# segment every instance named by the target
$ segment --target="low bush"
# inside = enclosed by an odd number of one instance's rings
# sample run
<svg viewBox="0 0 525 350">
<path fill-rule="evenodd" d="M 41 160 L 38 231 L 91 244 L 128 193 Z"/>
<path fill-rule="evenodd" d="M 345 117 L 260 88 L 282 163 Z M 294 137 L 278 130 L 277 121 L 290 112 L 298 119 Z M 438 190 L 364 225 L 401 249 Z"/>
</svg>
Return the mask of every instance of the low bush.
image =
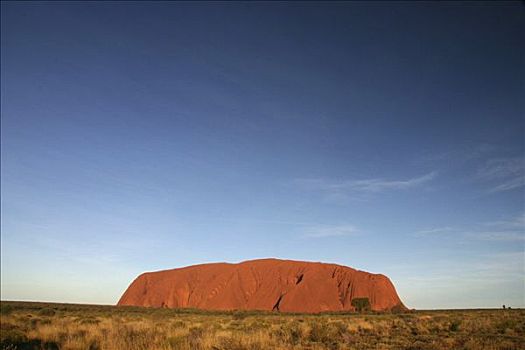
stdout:
<svg viewBox="0 0 525 350">
<path fill-rule="evenodd" d="M 353 300 L 352 298 L 351 305 L 359 312 L 370 311 L 371 307 L 370 306 L 369 298 L 354 298 Z"/>
<path fill-rule="evenodd" d="M 44 308 L 40 310 L 39 310 L 38 314 L 41 316 L 46 316 L 50 317 L 55 316 L 56 312 L 54 309 L 48 308 Z"/>
</svg>

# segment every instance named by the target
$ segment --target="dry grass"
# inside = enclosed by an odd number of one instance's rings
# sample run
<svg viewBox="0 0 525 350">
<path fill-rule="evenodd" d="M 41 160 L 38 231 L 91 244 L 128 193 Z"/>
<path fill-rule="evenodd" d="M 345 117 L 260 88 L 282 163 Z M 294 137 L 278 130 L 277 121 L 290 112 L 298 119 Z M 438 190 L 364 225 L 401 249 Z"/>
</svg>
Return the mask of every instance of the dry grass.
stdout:
<svg viewBox="0 0 525 350">
<path fill-rule="evenodd" d="M 10 302 L 1 302 L 1 323 L 0 350 L 29 349 L 113 349 L 117 350 L 142 349 L 250 350 L 265 349 L 496 349 L 525 349 L 525 310 L 484 310 L 422 311 L 400 314 L 325 314 L 315 315 L 254 312 L 207 312 L 195 310 L 178 310 L 79 305 Z"/>
</svg>

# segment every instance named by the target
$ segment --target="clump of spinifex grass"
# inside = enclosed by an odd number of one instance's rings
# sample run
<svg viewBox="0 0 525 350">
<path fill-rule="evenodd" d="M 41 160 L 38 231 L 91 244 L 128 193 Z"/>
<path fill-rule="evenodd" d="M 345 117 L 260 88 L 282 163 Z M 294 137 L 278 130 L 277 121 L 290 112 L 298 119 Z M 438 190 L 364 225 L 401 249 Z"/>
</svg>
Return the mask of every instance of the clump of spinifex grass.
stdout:
<svg viewBox="0 0 525 350">
<path fill-rule="evenodd" d="M 261 312 L 210 312 L 199 310 L 178 310 L 147 308 L 12 302 L 1 302 L 0 341 L 0 350 L 29 349 L 108 349 L 112 350 L 129 349 L 233 350 L 284 349 L 459 349 L 522 349 L 525 342 L 525 310 L 469 310 L 447 311 L 422 311 L 398 314 L 358 313 L 353 314 L 333 313 L 316 315 Z"/>
</svg>

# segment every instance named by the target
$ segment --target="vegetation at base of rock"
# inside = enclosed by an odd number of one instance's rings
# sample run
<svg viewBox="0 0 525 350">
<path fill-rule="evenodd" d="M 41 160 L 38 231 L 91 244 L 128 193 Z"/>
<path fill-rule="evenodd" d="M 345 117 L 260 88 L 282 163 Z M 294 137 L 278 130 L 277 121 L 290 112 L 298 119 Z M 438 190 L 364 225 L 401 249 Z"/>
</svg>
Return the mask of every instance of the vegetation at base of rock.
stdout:
<svg viewBox="0 0 525 350">
<path fill-rule="evenodd" d="M 355 308 L 358 312 L 369 311 L 370 309 L 370 305 L 369 298 L 355 298 L 351 300 L 351 305 L 355 307 Z"/>
<path fill-rule="evenodd" d="M 400 313 L 377 313 L 373 312 L 351 313 L 294 314 L 251 311 L 209 311 L 186 309 L 147 308 L 64 304 L 13 302 L 1 302 L 0 339 L 0 350 L 30 349 L 63 350 L 85 349 L 94 350 L 148 349 L 163 350 L 175 349 L 188 350 L 252 350 L 275 349 L 315 350 L 330 349 L 420 349 L 424 350 L 445 349 L 509 349 L 522 349 L 525 342 L 525 310 L 517 309 L 416 311 Z"/>
</svg>

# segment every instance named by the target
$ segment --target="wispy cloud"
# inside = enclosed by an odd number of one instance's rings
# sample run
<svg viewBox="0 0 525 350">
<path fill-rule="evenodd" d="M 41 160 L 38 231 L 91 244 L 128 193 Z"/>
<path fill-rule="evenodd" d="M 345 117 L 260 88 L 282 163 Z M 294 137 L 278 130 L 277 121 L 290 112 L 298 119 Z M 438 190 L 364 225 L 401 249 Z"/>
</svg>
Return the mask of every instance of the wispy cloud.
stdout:
<svg viewBox="0 0 525 350">
<path fill-rule="evenodd" d="M 435 235 L 439 235 L 451 233 L 456 231 L 456 229 L 446 226 L 448 227 L 439 227 L 417 231 L 414 236 L 421 237 Z"/>
<path fill-rule="evenodd" d="M 358 234 L 359 232 L 354 226 L 348 225 L 323 225 L 321 226 L 316 226 L 308 227 L 303 230 L 304 237 L 313 238 L 339 237 L 340 236 L 350 236 Z"/>
<path fill-rule="evenodd" d="M 477 178 L 492 185 L 491 188 L 486 192 L 493 193 L 507 191 L 519 188 L 525 186 L 525 157 L 516 157 L 512 158 L 489 159 L 484 166 L 477 171 Z"/>
<path fill-rule="evenodd" d="M 438 173 L 434 171 L 417 177 L 401 180 L 390 180 L 379 178 L 340 180 L 316 179 L 296 179 L 295 183 L 302 188 L 309 190 L 314 190 L 328 193 L 332 196 L 336 195 L 345 195 L 351 193 L 363 193 L 367 194 L 395 190 L 404 190 L 419 186 L 434 179 Z"/>
<path fill-rule="evenodd" d="M 525 240 L 525 233 L 521 232 L 505 231 L 484 231 L 480 232 L 470 232 L 466 234 L 466 236 L 472 238 L 480 240 L 491 241 L 520 241 Z"/>
<path fill-rule="evenodd" d="M 423 150 L 421 154 L 414 161 L 416 164 L 433 165 L 439 164 L 440 167 L 456 167 L 472 160 L 477 161 L 498 150 L 498 146 L 493 144 L 481 143 L 474 144 L 469 144 L 456 147 L 447 151 L 436 153 L 431 153 Z"/>
<path fill-rule="evenodd" d="M 525 213 L 506 220 L 478 223 L 469 228 L 453 227 L 439 227 L 421 230 L 414 233 L 414 237 L 424 237 L 450 235 L 471 239 L 487 241 L 521 241 L 525 240 Z"/>
<path fill-rule="evenodd" d="M 486 222 L 484 224 L 485 226 L 494 227 L 501 227 L 509 229 L 518 228 L 522 228 L 520 229 L 525 230 L 525 213 L 524 213 L 507 220 L 502 220 Z"/>
</svg>

